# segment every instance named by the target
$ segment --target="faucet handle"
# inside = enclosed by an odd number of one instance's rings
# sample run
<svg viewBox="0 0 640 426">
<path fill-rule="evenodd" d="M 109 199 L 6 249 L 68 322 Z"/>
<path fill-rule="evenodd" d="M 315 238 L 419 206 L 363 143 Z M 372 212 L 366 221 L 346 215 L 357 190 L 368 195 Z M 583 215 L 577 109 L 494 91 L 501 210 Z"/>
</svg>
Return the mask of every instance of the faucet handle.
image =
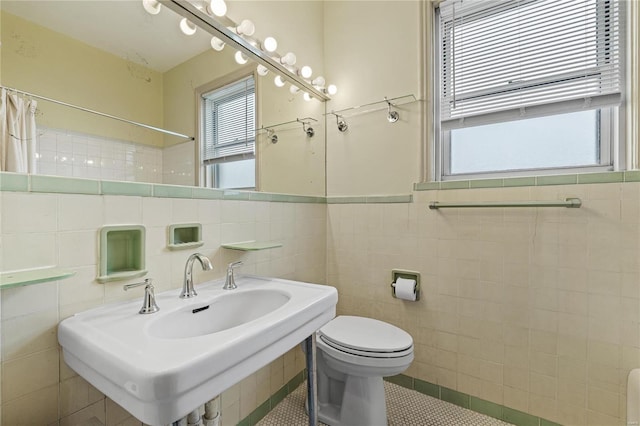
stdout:
<svg viewBox="0 0 640 426">
<path fill-rule="evenodd" d="M 243 263 L 242 261 L 238 261 L 228 264 L 226 278 L 225 283 L 223 287 L 223 290 L 232 290 L 237 288 L 234 277 L 234 268 L 244 264 Z"/>
<path fill-rule="evenodd" d="M 232 270 L 237 267 L 243 265 L 243 261 L 235 261 L 237 262 L 233 262 L 229 264 L 228 265 L 228 270 Z"/>
<path fill-rule="evenodd" d="M 152 283 L 152 279 L 148 278 L 142 282 L 124 285 L 123 288 L 126 291 L 133 288 L 145 285 L 145 292 L 144 296 L 143 305 L 138 314 L 148 314 L 153 313 L 158 311 L 159 309 L 155 301 L 154 287 Z"/>
</svg>

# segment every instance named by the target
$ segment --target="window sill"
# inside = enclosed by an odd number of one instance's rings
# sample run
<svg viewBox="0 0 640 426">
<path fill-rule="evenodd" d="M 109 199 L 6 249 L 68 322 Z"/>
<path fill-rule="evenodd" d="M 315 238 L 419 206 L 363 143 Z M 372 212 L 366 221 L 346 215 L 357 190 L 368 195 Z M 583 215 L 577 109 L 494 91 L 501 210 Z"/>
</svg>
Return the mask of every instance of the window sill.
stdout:
<svg viewBox="0 0 640 426">
<path fill-rule="evenodd" d="M 419 191 L 461 189 L 490 188 L 517 187 L 584 184 L 609 183 L 640 182 L 640 170 L 631 170 L 633 171 L 617 172 L 589 173 L 579 174 L 557 175 L 522 177 L 469 180 L 458 180 L 434 182 L 423 182 L 414 184 L 414 190 Z"/>
</svg>

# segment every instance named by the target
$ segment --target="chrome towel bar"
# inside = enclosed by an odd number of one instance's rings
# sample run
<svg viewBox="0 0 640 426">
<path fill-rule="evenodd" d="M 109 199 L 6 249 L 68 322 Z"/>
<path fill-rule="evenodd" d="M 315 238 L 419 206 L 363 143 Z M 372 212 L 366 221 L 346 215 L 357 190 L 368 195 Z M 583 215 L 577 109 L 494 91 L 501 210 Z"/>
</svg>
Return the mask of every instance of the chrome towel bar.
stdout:
<svg viewBox="0 0 640 426">
<path fill-rule="evenodd" d="M 498 208 L 509 208 L 528 207 L 532 208 L 537 207 L 555 207 L 576 208 L 580 208 L 582 204 L 581 198 L 566 198 L 565 201 L 524 201 L 502 202 L 441 202 L 433 201 L 429 203 L 429 209 L 454 208 L 485 208 L 489 207 Z"/>
</svg>

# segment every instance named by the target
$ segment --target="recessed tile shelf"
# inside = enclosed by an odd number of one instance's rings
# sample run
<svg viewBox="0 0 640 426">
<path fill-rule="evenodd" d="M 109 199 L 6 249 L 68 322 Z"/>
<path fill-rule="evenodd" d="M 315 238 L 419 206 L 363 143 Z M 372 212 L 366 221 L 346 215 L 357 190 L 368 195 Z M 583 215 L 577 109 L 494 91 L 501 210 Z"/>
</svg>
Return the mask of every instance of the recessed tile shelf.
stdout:
<svg viewBox="0 0 640 426">
<path fill-rule="evenodd" d="M 170 250 L 177 250 L 193 248 L 202 246 L 205 243 L 202 240 L 202 227 L 200 223 L 189 223 L 187 224 L 175 224 L 169 226 L 169 242 L 167 246 Z"/>
<path fill-rule="evenodd" d="M 222 244 L 221 247 L 228 249 L 243 251 L 255 251 L 275 248 L 282 247 L 282 243 L 268 242 L 267 243 L 252 241 L 248 241 L 246 242 L 242 242 Z"/>
<path fill-rule="evenodd" d="M 100 243 L 99 276 L 95 279 L 102 283 L 133 278 L 140 277 L 146 274 L 145 265 L 145 228 L 141 225 L 119 225 L 115 226 L 105 226 L 100 229 Z"/>
<path fill-rule="evenodd" d="M 49 267 L 47 268 L 42 268 L 0 273 L 0 289 L 3 289 L 36 284 L 44 282 L 60 280 L 73 276 L 75 271 L 53 267 Z"/>
</svg>

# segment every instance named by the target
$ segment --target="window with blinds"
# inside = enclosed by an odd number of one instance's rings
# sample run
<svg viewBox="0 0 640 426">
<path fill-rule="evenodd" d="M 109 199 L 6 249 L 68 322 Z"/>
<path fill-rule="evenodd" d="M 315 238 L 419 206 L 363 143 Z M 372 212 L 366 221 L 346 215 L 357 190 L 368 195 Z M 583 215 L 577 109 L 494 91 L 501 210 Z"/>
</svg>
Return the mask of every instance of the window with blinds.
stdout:
<svg viewBox="0 0 640 426">
<path fill-rule="evenodd" d="M 616 109 L 622 102 L 624 58 L 623 3 L 616 0 L 448 0 L 441 3 L 438 12 L 438 27 L 439 110 L 441 177 L 451 175 L 569 167 L 610 167 L 613 162 L 609 135 L 614 133 Z"/>
<path fill-rule="evenodd" d="M 203 131 L 203 142 L 201 148 L 201 161 L 205 171 L 205 181 L 208 186 L 220 188 L 246 188 L 255 187 L 255 84 L 253 75 L 202 95 Z"/>
</svg>

